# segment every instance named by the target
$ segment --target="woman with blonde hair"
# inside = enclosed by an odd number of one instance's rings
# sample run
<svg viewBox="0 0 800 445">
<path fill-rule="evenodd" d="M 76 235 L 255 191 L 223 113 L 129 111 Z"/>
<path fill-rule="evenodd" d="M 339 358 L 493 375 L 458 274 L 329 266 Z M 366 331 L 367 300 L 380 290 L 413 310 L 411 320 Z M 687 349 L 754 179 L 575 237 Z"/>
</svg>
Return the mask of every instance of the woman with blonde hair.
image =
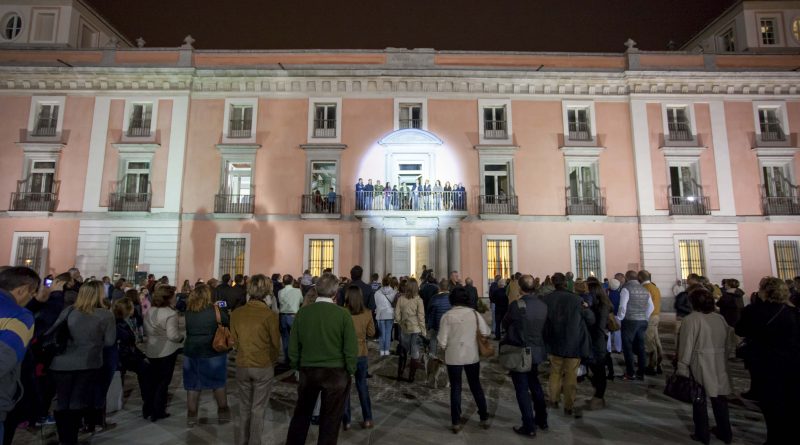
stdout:
<svg viewBox="0 0 800 445">
<path fill-rule="evenodd" d="M 213 348 L 213 341 L 218 325 L 229 326 L 230 322 L 228 312 L 220 309 L 212 300 L 211 288 L 202 284 L 195 287 L 189 295 L 185 316 L 186 332 L 186 340 L 184 345 L 183 378 L 184 388 L 187 392 L 187 426 L 194 426 L 197 422 L 200 395 L 202 390 L 212 390 L 218 407 L 218 420 L 220 424 L 230 422 L 230 411 L 227 401 L 226 388 L 227 366 L 227 351 L 219 352 Z"/>
<path fill-rule="evenodd" d="M 80 288 L 74 305 L 63 310 L 54 324 L 45 336 L 55 332 L 65 324 L 70 336 L 64 352 L 54 357 L 50 366 L 56 386 L 57 404 L 55 415 L 59 443 L 72 444 L 78 443 L 78 435 L 81 419 L 87 409 L 96 410 L 95 401 L 103 391 L 104 376 L 103 371 L 103 348 L 114 346 L 116 339 L 116 330 L 114 318 L 111 312 L 101 306 L 105 291 L 103 283 L 99 281 L 90 281 L 83 284 Z M 96 418 L 96 411 L 92 412 L 91 419 Z"/>
<path fill-rule="evenodd" d="M 268 308 L 277 313 L 278 313 L 277 300 L 273 292 L 274 289 L 272 281 L 263 275 L 257 275 L 250 278 L 247 287 L 247 293 L 250 298 L 255 297 L 263 300 L 266 304 Z"/>
<path fill-rule="evenodd" d="M 420 355 L 419 336 L 426 336 L 425 315 L 424 305 L 419 295 L 419 284 L 415 278 L 410 278 L 406 283 L 404 295 L 397 298 L 394 319 L 401 329 L 397 381 L 402 380 L 409 352 L 411 357 L 408 381 L 413 382 L 417 369 L 425 368 L 420 361 Z"/>
<path fill-rule="evenodd" d="M 143 395 L 143 405 L 142 409 L 143 417 L 154 422 L 171 416 L 166 412 L 168 389 L 171 382 L 179 349 L 183 346 L 184 335 L 179 324 L 179 313 L 173 308 L 176 288 L 168 285 L 163 285 L 154 290 L 152 306 L 144 317 L 144 328 L 147 338 L 145 353 L 150 363 L 146 389 Z"/>
</svg>

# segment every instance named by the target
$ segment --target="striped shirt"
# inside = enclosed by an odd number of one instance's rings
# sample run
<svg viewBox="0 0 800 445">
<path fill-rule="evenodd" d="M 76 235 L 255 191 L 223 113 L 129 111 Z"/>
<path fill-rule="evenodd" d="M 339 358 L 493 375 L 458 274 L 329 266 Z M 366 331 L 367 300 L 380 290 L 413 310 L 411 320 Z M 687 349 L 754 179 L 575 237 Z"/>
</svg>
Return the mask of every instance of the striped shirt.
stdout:
<svg viewBox="0 0 800 445">
<path fill-rule="evenodd" d="M 20 363 L 23 359 L 25 355 L 26 349 L 33 335 L 34 318 L 31 312 L 24 308 L 19 306 L 14 298 L 7 292 L 0 290 L 0 362 L 10 363 L 6 360 L 10 360 L 14 364 Z M 6 366 L 1 367 L 5 371 Z"/>
</svg>

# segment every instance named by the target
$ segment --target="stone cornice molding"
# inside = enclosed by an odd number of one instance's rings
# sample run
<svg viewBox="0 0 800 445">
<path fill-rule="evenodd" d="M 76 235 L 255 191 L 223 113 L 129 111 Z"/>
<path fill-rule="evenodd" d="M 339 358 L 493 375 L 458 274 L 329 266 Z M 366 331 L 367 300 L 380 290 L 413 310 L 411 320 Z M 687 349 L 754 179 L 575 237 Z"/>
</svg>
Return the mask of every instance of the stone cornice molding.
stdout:
<svg viewBox="0 0 800 445">
<path fill-rule="evenodd" d="M 160 146 L 160 144 L 154 143 L 146 143 L 126 142 L 121 143 L 112 143 L 111 145 L 117 149 L 121 153 L 154 153 Z"/>
<path fill-rule="evenodd" d="M 699 146 L 663 146 L 658 148 L 666 158 L 697 158 L 705 151 L 707 147 Z"/>
<path fill-rule="evenodd" d="M 766 159 L 783 158 L 790 160 L 800 151 L 800 147 L 788 147 L 761 146 L 757 147 L 753 147 L 752 150 L 760 159 Z"/>
<path fill-rule="evenodd" d="M 598 158 L 601 153 L 605 150 L 605 147 L 599 146 L 564 146 L 559 148 L 565 157 L 571 158 L 572 157 Z"/>
<path fill-rule="evenodd" d="M 16 144 L 22 147 L 24 153 L 56 154 L 60 153 L 67 144 L 60 142 L 34 142 L 27 141 L 23 142 L 16 142 Z"/>
<path fill-rule="evenodd" d="M 500 144 L 495 145 L 493 144 L 480 144 L 473 147 L 479 152 L 479 156 L 513 156 L 515 152 L 519 149 L 519 146 L 511 144 L 504 145 Z"/>
<path fill-rule="evenodd" d="M 310 143 L 306 144 L 301 144 L 300 148 L 307 151 L 340 151 L 346 149 L 347 145 L 338 143 Z"/>
<path fill-rule="evenodd" d="M 235 144 L 228 143 L 224 144 L 217 144 L 216 147 L 222 155 L 242 155 L 255 156 L 256 152 L 261 146 L 261 144 Z"/>
</svg>

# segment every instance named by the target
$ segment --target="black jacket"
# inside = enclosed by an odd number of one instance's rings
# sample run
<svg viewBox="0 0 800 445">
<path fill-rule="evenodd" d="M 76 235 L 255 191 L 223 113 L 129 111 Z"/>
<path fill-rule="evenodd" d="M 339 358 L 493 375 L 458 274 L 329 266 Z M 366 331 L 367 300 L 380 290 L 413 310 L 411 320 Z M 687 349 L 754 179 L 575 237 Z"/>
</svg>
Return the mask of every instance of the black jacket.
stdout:
<svg viewBox="0 0 800 445">
<path fill-rule="evenodd" d="M 476 287 L 471 285 L 466 285 L 465 288 L 467 291 L 469 298 L 469 305 L 472 309 L 477 310 L 478 306 L 478 292 Z"/>
<path fill-rule="evenodd" d="M 243 285 L 232 286 L 225 284 L 220 284 L 215 290 L 215 301 L 225 300 L 229 312 L 246 303 L 246 290 Z"/>
<path fill-rule="evenodd" d="M 365 306 L 373 312 L 376 308 L 374 296 L 374 291 L 370 285 L 365 283 L 360 280 L 356 280 L 351 283 L 351 285 L 357 285 L 361 289 L 364 303 Z M 346 289 L 342 286 L 337 293 L 337 303 L 342 306 L 346 305 L 345 304 L 345 291 Z"/>
<path fill-rule="evenodd" d="M 688 291 L 683 291 L 676 296 L 674 302 L 674 308 L 676 312 L 676 316 L 680 317 L 684 317 L 690 314 L 693 310 L 689 301 L 688 295 Z"/>
<path fill-rule="evenodd" d="M 424 307 L 428 308 L 427 307 L 430 302 L 431 297 L 438 293 L 438 286 L 432 283 L 424 283 L 420 288 L 420 296 L 423 301 Z"/>
<path fill-rule="evenodd" d="M 536 296 L 530 294 L 521 296 L 526 305 L 524 319 L 523 312 L 517 300 L 510 304 L 506 315 L 502 323 L 507 333 L 501 344 L 508 344 L 516 346 L 526 346 L 530 348 L 534 363 L 539 364 L 546 360 L 546 347 L 543 335 L 544 328 L 547 322 L 548 308 L 546 304 Z"/>
<path fill-rule="evenodd" d="M 725 319 L 728 325 L 735 328 L 741 316 L 741 312 L 744 306 L 743 298 L 740 294 L 732 292 L 723 292 L 716 304 L 719 309 L 720 313 Z"/>
<path fill-rule="evenodd" d="M 550 353 L 556 356 L 570 358 L 590 358 L 592 353 L 589 327 L 595 323 L 595 318 L 590 309 L 582 307 L 582 300 L 578 295 L 563 289 L 554 291 L 543 298 L 548 307 L 547 325 L 545 331 L 545 339 Z"/>
<path fill-rule="evenodd" d="M 592 351 L 595 362 L 603 361 L 608 352 L 607 345 L 607 336 L 606 332 L 607 326 L 607 322 L 609 315 L 613 309 L 611 306 L 598 303 L 591 307 L 595 322 L 589 326 L 589 330 L 592 341 Z"/>
<path fill-rule="evenodd" d="M 426 326 L 428 329 L 439 330 L 441 319 L 445 313 L 451 309 L 451 306 L 449 298 L 449 293 L 443 292 L 435 295 L 431 298 L 429 303 L 425 310 Z"/>
</svg>

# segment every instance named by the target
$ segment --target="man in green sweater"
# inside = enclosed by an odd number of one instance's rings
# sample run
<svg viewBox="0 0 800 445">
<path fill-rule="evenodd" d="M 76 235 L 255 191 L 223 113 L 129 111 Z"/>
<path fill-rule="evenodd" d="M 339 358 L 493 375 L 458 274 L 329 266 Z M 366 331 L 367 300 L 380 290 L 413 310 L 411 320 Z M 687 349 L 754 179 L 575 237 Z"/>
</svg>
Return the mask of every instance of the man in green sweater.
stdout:
<svg viewBox="0 0 800 445">
<path fill-rule="evenodd" d="M 358 353 L 358 346 L 352 318 L 347 310 L 335 304 L 332 298 L 338 288 L 338 282 L 334 275 L 324 275 L 316 284 L 317 298 L 315 303 L 302 308 L 297 312 L 290 335 L 289 356 L 291 367 L 299 371 L 298 399 L 287 435 L 286 445 L 305 444 L 313 410 L 318 397 L 322 392 L 318 444 L 337 444 L 339 427 L 343 415 L 345 399 L 350 390 L 351 377 L 355 372 Z"/>
</svg>

